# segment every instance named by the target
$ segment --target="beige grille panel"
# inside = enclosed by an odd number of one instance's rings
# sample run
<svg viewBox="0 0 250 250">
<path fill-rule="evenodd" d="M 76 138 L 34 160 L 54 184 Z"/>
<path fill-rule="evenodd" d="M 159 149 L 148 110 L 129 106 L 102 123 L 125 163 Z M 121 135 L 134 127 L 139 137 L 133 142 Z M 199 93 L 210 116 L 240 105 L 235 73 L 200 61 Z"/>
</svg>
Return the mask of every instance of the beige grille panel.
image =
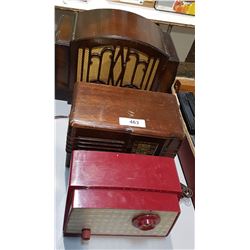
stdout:
<svg viewBox="0 0 250 250">
<path fill-rule="evenodd" d="M 109 72 L 111 65 L 111 60 L 110 58 L 112 55 L 111 51 L 107 51 L 103 53 L 103 58 L 101 66 L 100 77 L 101 80 L 107 83 L 108 81 Z"/>
<path fill-rule="evenodd" d="M 92 82 L 102 82 L 108 84 L 112 84 L 112 74 L 113 76 L 113 85 L 120 86 L 124 86 L 128 85 L 132 83 L 135 86 L 140 89 L 146 90 L 150 90 L 152 86 L 159 64 L 159 59 L 150 57 L 143 53 L 139 51 L 121 47 L 117 47 L 111 46 L 104 46 L 92 48 L 91 53 L 88 47 L 84 49 L 80 48 L 78 49 L 77 68 L 77 75 L 76 77 L 77 81 Z M 88 73 L 88 66 L 89 68 L 89 76 Z"/>
<path fill-rule="evenodd" d="M 78 56 L 77 60 L 78 58 L 77 68 L 77 72 L 81 72 L 82 70 L 82 61 L 83 53 L 83 49 L 79 49 L 78 52 Z M 77 82 L 81 81 L 81 74 L 79 73 L 77 73 Z"/>
<path fill-rule="evenodd" d="M 74 208 L 70 216 L 67 227 L 66 232 L 69 233 L 81 233 L 82 229 L 86 228 L 90 228 L 92 234 L 122 235 L 150 235 L 165 236 L 168 232 L 172 226 L 177 216 L 177 212 L 169 212 L 155 211 L 154 213 L 159 215 L 161 219 L 160 223 L 154 229 L 147 231 L 143 231 L 138 229 L 132 225 L 132 219 L 136 216 L 143 213 L 149 212 L 150 211 L 141 210 L 103 209 L 84 209 Z"/>
</svg>

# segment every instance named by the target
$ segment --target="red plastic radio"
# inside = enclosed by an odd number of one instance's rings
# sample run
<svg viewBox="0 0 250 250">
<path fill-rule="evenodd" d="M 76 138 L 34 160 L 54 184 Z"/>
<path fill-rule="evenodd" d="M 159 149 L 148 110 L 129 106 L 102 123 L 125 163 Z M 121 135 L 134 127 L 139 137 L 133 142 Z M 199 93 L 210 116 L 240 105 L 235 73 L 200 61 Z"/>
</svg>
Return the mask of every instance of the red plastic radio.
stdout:
<svg viewBox="0 0 250 250">
<path fill-rule="evenodd" d="M 91 235 L 116 235 L 139 236 L 167 236 L 175 223 L 180 213 L 179 201 L 182 191 L 173 159 L 166 157 L 108 152 L 85 151 L 78 150 L 73 151 L 70 169 L 69 183 L 67 197 L 64 220 L 64 236 L 80 235 L 84 239 L 89 239 Z"/>
</svg>

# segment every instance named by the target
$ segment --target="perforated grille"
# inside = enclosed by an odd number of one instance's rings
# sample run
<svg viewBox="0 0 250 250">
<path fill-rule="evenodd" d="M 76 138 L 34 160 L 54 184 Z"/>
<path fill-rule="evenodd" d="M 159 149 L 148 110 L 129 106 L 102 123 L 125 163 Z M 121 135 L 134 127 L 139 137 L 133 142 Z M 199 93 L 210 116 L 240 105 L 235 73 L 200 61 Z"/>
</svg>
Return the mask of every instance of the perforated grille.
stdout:
<svg viewBox="0 0 250 250">
<path fill-rule="evenodd" d="M 132 225 L 132 219 L 139 214 L 144 213 L 149 211 L 138 210 L 106 209 L 78 209 L 74 208 L 70 216 L 67 227 L 67 233 L 81 233 L 83 228 L 90 228 L 92 234 L 122 235 L 152 235 L 165 236 L 172 226 L 177 216 L 177 212 L 167 212 L 157 211 L 153 212 L 160 216 L 161 220 L 159 224 L 153 229 L 148 231 L 143 231 L 137 228 Z"/>
</svg>

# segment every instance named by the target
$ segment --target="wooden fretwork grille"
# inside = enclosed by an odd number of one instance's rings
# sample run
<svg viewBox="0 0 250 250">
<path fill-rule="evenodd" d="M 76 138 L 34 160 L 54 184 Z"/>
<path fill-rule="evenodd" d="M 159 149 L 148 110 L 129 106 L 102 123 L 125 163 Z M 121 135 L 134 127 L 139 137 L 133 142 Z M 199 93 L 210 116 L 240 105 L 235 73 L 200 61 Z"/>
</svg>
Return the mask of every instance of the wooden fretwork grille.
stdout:
<svg viewBox="0 0 250 250">
<path fill-rule="evenodd" d="M 109 45 L 111 46 L 102 46 L 90 48 L 78 48 L 77 65 L 77 81 L 84 82 L 93 82 L 112 85 L 115 86 L 135 88 L 145 90 L 150 90 L 156 74 L 159 63 L 159 59 L 157 58 L 151 57 L 137 50 L 126 47 Z"/>
</svg>

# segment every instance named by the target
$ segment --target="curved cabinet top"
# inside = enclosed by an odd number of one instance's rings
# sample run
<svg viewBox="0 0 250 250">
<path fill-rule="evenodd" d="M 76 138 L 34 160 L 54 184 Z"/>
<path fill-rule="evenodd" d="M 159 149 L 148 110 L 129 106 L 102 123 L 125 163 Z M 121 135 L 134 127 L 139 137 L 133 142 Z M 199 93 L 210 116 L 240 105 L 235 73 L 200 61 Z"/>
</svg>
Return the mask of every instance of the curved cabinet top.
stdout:
<svg viewBox="0 0 250 250">
<path fill-rule="evenodd" d="M 144 42 L 149 44 L 159 49 L 165 54 L 164 46 L 162 40 L 162 32 L 158 26 L 151 21 L 143 17 L 133 13 L 121 10 L 111 9 L 96 9 L 94 10 L 90 10 L 79 13 L 77 17 L 77 22 L 74 39 L 81 39 L 94 37 L 98 37 L 117 36 L 130 39 L 131 40 L 136 40 Z"/>
<path fill-rule="evenodd" d="M 84 77 L 85 81 L 90 82 L 99 82 L 99 77 L 101 73 L 101 67 L 94 66 L 84 61 L 90 58 L 87 56 L 90 47 L 91 51 L 91 56 L 97 57 L 97 51 L 91 49 L 101 46 L 113 44 L 121 49 L 116 55 L 109 59 L 113 60 L 110 66 L 111 71 L 106 72 L 116 72 L 117 85 L 124 75 L 131 77 L 130 84 L 135 80 L 137 84 L 140 87 L 142 82 L 150 80 L 150 84 L 146 85 L 148 90 L 154 91 L 171 92 L 171 87 L 176 75 L 178 64 L 178 59 L 173 42 L 169 34 L 161 30 L 159 26 L 152 22 L 152 21 L 141 16 L 127 11 L 114 9 L 97 9 L 84 11 L 74 10 L 65 10 L 56 8 L 55 17 L 56 29 L 55 44 L 62 50 L 64 49 L 65 54 L 70 55 L 70 60 L 62 57 L 57 60 L 62 64 L 69 61 L 69 64 L 64 67 L 68 69 L 69 74 L 65 82 L 68 82 L 71 90 L 78 77 Z M 124 58 L 124 53 L 128 54 L 122 47 L 127 47 L 134 49 L 133 54 L 136 54 L 136 60 L 140 63 L 130 63 L 126 72 L 124 71 L 128 62 Z M 146 65 L 144 60 L 152 66 L 147 66 L 148 71 L 140 72 L 142 65 L 138 71 L 137 66 L 142 63 Z M 102 77 L 104 82 L 108 80 L 114 80 L 112 73 L 108 76 Z M 86 54 L 84 52 L 84 56 L 80 56 L 81 51 L 85 51 L 85 47 L 88 47 Z M 87 66 L 80 68 L 80 64 Z M 89 79 L 89 73 L 91 70 L 91 76 Z M 89 69 L 94 67 L 95 71 Z M 141 60 L 139 54 L 142 53 Z M 148 56 L 147 61 L 144 56 Z M 133 69 L 132 65 L 136 65 Z"/>
</svg>

